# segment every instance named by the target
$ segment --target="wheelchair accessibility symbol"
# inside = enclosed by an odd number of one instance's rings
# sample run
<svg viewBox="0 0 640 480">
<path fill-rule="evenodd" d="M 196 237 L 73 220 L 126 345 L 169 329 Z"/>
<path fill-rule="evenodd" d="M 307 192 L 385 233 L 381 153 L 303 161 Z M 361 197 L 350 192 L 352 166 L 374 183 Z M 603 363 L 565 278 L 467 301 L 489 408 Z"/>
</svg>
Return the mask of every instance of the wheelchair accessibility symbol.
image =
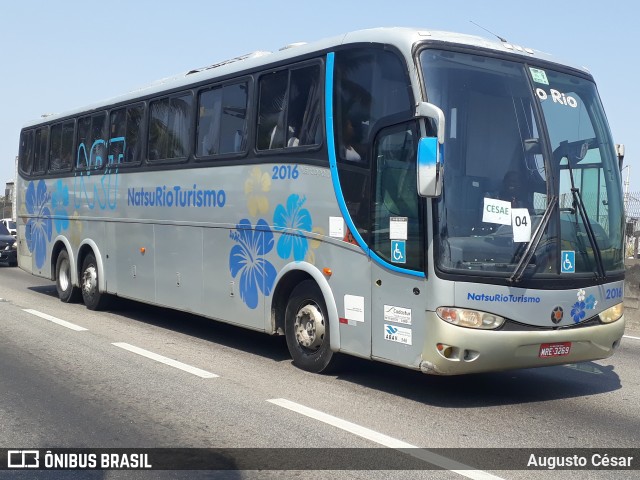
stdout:
<svg viewBox="0 0 640 480">
<path fill-rule="evenodd" d="M 403 240 L 391 240 L 391 258 L 394 263 L 406 263 L 406 242 Z"/>
<path fill-rule="evenodd" d="M 561 251 L 561 273 L 575 273 L 575 251 Z"/>
</svg>

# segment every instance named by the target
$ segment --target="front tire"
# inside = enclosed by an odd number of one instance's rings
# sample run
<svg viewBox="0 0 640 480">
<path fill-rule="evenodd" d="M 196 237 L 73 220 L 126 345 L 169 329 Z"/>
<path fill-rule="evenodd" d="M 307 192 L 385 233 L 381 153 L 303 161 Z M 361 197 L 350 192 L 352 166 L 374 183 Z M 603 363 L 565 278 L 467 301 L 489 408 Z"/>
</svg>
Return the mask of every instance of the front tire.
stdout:
<svg viewBox="0 0 640 480">
<path fill-rule="evenodd" d="M 329 320 L 326 305 L 321 290 L 313 280 L 306 280 L 295 287 L 288 301 L 285 313 L 285 330 L 287 345 L 295 365 L 304 370 L 315 373 L 327 372 L 335 365 L 336 355 L 330 348 Z"/>
<path fill-rule="evenodd" d="M 82 271 L 80 282 L 83 301 L 87 308 L 91 310 L 103 310 L 108 306 L 110 299 L 109 295 L 99 290 L 99 280 L 97 264 L 95 257 L 92 253 L 88 253 L 83 262 Z"/>
<path fill-rule="evenodd" d="M 56 263 L 56 287 L 59 299 L 65 303 L 69 303 L 78 301 L 80 296 L 80 290 L 72 284 L 71 265 L 68 253 L 66 250 L 62 250 L 59 254 Z"/>
</svg>

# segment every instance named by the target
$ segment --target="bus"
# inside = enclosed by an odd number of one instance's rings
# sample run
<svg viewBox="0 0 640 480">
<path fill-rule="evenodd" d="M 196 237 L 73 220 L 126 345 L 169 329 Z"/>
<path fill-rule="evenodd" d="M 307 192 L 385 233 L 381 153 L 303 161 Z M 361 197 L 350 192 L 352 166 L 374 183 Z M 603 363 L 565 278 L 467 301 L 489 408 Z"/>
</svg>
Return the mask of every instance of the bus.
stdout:
<svg viewBox="0 0 640 480">
<path fill-rule="evenodd" d="M 82 300 L 91 311 L 104 308 L 116 296 L 187 312 L 274 335 L 284 335 L 295 366 L 311 372 L 328 372 L 344 354 L 389 363 L 432 374 L 451 375 L 582 362 L 610 357 L 618 347 L 625 328 L 623 305 L 623 207 L 620 174 L 621 164 L 593 78 L 586 69 L 567 65 L 542 52 L 502 41 L 461 34 L 403 28 L 383 28 L 357 31 L 313 43 L 290 44 L 275 52 L 255 52 L 166 79 L 123 96 L 26 124 L 20 132 L 18 194 L 19 268 L 54 281 L 61 301 Z"/>
</svg>

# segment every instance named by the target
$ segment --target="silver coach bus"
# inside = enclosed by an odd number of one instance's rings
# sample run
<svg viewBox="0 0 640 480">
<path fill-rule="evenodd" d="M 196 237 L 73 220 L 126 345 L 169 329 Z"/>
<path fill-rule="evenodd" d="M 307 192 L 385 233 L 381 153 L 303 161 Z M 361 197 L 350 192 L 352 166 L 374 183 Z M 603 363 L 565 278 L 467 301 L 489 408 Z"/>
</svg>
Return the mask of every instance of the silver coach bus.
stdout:
<svg viewBox="0 0 640 480">
<path fill-rule="evenodd" d="M 433 374 L 457 374 L 588 361 L 612 356 L 623 334 L 623 211 L 619 160 L 593 79 L 585 69 L 567 66 L 542 53 L 508 43 L 453 33 L 392 28 L 359 31 L 311 44 L 295 44 L 274 53 L 258 52 L 196 70 L 115 99 L 27 124 L 20 134 L 18 197 L 19 266 L 29 273 L 54 280 L 62 302 L 82 299 L 89 309 L 105 308 L 113 295 L 185 311 L 272 334 L 284 334 L 295 365 L 315 373 L 329 370 L 339 353 L 391 363 Z"/>
</svg>

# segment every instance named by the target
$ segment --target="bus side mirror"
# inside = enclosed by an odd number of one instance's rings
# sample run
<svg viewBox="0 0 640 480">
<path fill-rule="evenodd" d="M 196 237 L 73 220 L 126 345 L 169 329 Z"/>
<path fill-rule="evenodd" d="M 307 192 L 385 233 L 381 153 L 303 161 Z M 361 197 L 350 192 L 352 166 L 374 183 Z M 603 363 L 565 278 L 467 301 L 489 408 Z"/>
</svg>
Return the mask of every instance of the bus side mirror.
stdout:
<svg viewBox="0 0 640 480">
<path fill-rule="evenodd" d="M 436 197 L 440 195 L 441 191 L 440 158 L 439 154 L 440 150 L 438 141 L 436 137 L 424 137 L 419 140 L 417 158 L 417 179 L 418 195 L 425 197 Z"/>
<path fill-rule="evenodd" d="M 417 105 L 416 112 L 416 117 L 432 120 L 436 126 L 436 137 L 422 137 L 418 143 L 417 166 L 417 181 L 418 195 L 426 197 L 436 197 L 440 195 L 442 183 L 441 167 L 442 161 L 442 149 L 444 145 L 445 133 L 445 120 L 443 111 L 435 105 L 426 102 L 422 102 Z"/>
</svg>

